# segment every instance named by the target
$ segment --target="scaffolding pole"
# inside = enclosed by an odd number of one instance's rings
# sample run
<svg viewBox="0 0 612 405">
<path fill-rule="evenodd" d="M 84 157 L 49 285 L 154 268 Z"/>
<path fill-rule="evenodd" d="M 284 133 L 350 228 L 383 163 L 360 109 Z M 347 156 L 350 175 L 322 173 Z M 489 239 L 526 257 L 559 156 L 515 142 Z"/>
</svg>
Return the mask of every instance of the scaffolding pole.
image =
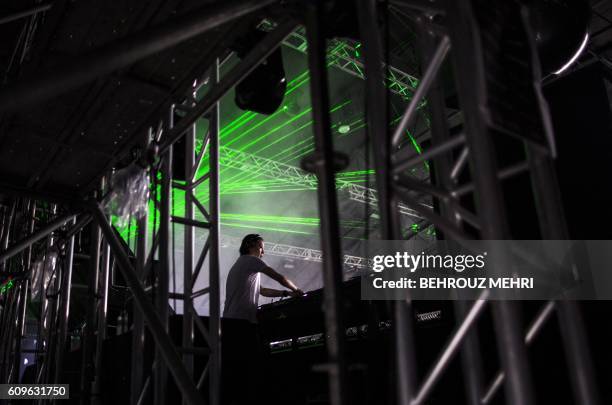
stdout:
<svg viewBox="0 0 612 405">
<path fill-rule="evenodd" d="M 57 348 L 55 362 L 55 366 L 54 383 L 62 383 L 63 376 L 64 354 L 66 350 L 66 343 L 68 331 L 68 323 L 70 311 L 70 303 L 72 283 L 72 277 L 74 254 L 75 237 L 73 234 L 68 241 L 67 253 L 64 264 L 65 265 L 65 269 L 62 280 L 62 299 L 60 309 L 60 320 L 58 332 Z M 73 223 L 77 222 L 73 219 Z"/>
<path fill-rule="evenodd" d="M 183 243 L 184 247 L 183 258 L 183 301 L 182 334 L 183 362 L 188 373 L 193 379 L 194 371 L 194 354 L 192 350 L 194 345 L 194 324 L 192 311 L 188 309 L 193 307 L 192 290 L 192 280 L 194 260 L 194 250 L 195 226 L 184 225 L 184 238 Z M 184 158 L 185 156 L 184 169 L 185 179 L 188 185 L 190 183 L 191 175 L 195 165 L 195 150 L 196 122 L 186 132 L 184 140 Z M 194 210 L 194 197 L 191 191 L 186 191 L 184 198 L 185 207 L 184 218 L 187 220 L 195 221 Z"/>
<path fill-rule="evenodd" d="M 161 172 L 161 196 L 160 219 L 160 237 L 159 256 L 160 264 L 155 277 L 157 284 L 155 290 L 155 307 L 160 320 L 163 333 L 167 335 L 169 324 L 169 276 L 172 265 L 172 255 L 171 224 L 170 220 L 173 205 L 172 198 L 172 170 L 173 148 L 171 148 L 162 155 Z M 167 379 L 167 372 L 170 364 L 166 364 L 162 361 L 164 357 L 163 348 L 158 344 L 156 348 L 154 374 L 154 404 L 159 405 L 165 404 Z M 191 378 L 181 361 L 181 369 L 191 385 Z M 170 112 L 172 120 L 173 107 Z M 184 401 L 189 400 L 185 394 Z"/>
<path fill-rule="evenodd" d="M 346 370 L 344 347 L 344 326 L 341 302 L 342 266 L 338 209 L 333 163 L 335 159 L 331 131 L 331 125 L 329 113 L 329 92 L 326 63 L 326 48 L 322 22 L 323 16 L 320 4 L 309 4 L 306 8 L 306 28 L 308 43 L 308 65 L 309 69 L 315 144 L 314 159 L 316 170 L 321 242 L 323 254 L 324 306 L 328 358 L 326 366 L 329 380 L 330 399 L 331 405 L 342 405 L 347 403 Z"/>
<path fill-rule="evenodd" d="M 220 214 L 219 171 L 220 105 L 218 100 L 212 111 L 210 123 L 210 154 L 209 158 L 210 176 L 209 184 L 210 206 L 210 220 L 211 226 L 209 230 L 210 249 L 209 266 L 209 281 L 210 295 L 209 306 L 210 310 L 209 317 L 209 338 L 210 354 L 208 371 L 210 375 L 209 390 L 209 404 L 214 405 L 220 405 L 221 377 L 221 344 L 220 301 Z M 215 83 L 219 83 L 219 60 L 217 59 L 212 69 L 213 74 L 211 76 Z"/>
<path fill-rule="evenodd" d="M 357 2 L 360 31 L 364 40 L 364 50 L 367 94 L 366 103 L 367 135 L 373 146 L 373 153 L 376 170 L 376 186 L 378 190 L 378 205 L 380 217 L 381 238 L 386 240 L 399 239 L 401 235 L 397 195 L 391 186 L 391 137 L 388 130 L 388 95 L 381 79 L 385 76 L 381 63 L 384 59 L 384 45 L 378 23 L 380 18 L 376 0 L 362 0 Z M 414 329 L 411 300 L 394 302 L 393 308 L 394 330 L 394 342 L 397 353 L 395 368 L 397 402 L 402 405 L 409 405 L 416 392 L 416 367 Z M 419 102 L 414 96 L 409 104 L 416 106 Z"/>
<path fill-rule="evenodd" d="M 127 255 L 123 250 L 120 242 L 112 227 L 108 223 L 100 206 L 94 205 L 91 210 L 108 241 L 119 268 L 133 294 L 136 301 L 156 344 L 161 357 L 161 361 L 165 362 L 185 400 L 190 405 L 200 405 L 203 400 L 185 369 L 171 339 L 167 333 L 166 328 L 156 308 L 150 301 Z"/>
</svg>

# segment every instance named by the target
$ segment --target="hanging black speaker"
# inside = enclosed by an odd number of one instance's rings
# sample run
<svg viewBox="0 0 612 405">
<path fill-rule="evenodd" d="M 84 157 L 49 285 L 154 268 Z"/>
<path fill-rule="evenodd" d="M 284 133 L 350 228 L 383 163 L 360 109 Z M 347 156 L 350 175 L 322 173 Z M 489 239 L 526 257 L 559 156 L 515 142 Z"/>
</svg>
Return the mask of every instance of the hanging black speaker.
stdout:
<svg viewBox="0 0 612 405">
<path fill-rule="evenodd" d="M 242 109 L 268 115 L 273 113 L 279 108 L 282 103 L 287 86 L 281 51 L 280 48 L 275 51 L 252 72 L 236 86 L 235 93 L 235 101 L 237 106 Z"/>
</svg>

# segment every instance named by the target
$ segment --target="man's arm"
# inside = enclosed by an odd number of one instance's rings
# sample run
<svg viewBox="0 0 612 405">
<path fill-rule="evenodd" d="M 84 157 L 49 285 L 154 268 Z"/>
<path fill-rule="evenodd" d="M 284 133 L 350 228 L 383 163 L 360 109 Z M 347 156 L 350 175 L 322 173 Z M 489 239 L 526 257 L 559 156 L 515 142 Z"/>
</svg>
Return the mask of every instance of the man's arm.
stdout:
<svg viewBox="0 0 612 405">
<path fill-rule="evenodd" d="M 298 288 L 293 282 L 273 269 L 269 267 L 265 267 L 261 272 L 276 281 L 283 286 L 289 289 L 298 295 L 304 295 L 303 291 Z M 278 289 L 273 291 L 279 291 Z"/>
<path fill-rule="evenodd" d="M 301 295 L 296 292 L 292 291 L 284 290 L 280 290 L 262 287 L 260 287 L 260 293 L 262 296 L 269 297 L 282 297 L 291 296 L 293 297 Z"/>
</svg>

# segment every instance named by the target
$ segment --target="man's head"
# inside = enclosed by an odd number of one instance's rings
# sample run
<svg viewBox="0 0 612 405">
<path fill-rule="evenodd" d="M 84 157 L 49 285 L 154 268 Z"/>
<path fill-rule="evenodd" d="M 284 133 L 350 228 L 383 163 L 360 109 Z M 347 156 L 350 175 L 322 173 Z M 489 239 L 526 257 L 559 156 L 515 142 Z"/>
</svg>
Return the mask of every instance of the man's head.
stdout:
<svg viewBox="0 0 612 405">
<path fill-rule="evenodd" d="M 249 234 L 244 237 L 241 244 L 239 251 L 241 255 L 252 255 L 261 258 L 264 253 L 264 243 L 263 239 L 260 235 L 256 234 Z"/>
</svg>

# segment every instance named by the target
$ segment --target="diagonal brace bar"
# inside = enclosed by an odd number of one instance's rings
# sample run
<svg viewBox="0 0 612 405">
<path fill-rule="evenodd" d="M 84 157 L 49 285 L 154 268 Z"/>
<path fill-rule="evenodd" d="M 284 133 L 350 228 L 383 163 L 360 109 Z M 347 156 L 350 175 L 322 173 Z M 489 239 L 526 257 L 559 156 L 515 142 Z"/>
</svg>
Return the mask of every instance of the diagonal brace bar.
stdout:
<svg viewBox="0 0 612 405">
<path fill-rule="evenodd" d="M 460 347 L 468 332 L 482 313 L 486 305 L 489 292 L 489 290 L 484 290 L 479 297 L 474 303 L 462 322 L 451 338 L 421 385 L 415 398 L 412 400 L 411 405 L 416 405 L 423 404 L 436 383 L 439 379 Z"/>
<path fill-rule="evenodd" d="M 43 228 L 27 237 L 17 242 L 6 250 L 0 253 L 0 264 L 4 262 L 8 259 L 22 251 L 51 233 L 76 217 L 76 214 L 69 214 L 52 221 Z"/>
<path fill-rule="evenodd" d="M 43 12 L 49 10 L 53 5 L 52 3 L 46 2 L 24 10 L 0 17 L 0 25 L 11 22 Z"/>
<path fill-rule="evenodd" d="M 184 402 L 190 405 L 202 405 L 203 400 L 196 387 L 184 367 L 177 351 L 171 339 L 165 331 L 161 321 L 158 316 L 155 308 L 149 299 L 142 286 L 136 273 L 124 251 L 116 235 L 99 205 L 92 206 L 92 212 L 96 219 L 116 258 L 118 266 L 130 289 L 134 295 L 134 300 L 142 312 L 145 320 L 168 368 L 172 374 L 178 387 L 183 394 Z"/>
<path fill-rule="evenodd" d="M 552 301 L 548 301 L 538 313 L 530 325 L 525 335 L 524 341 L 527 346 L 531 345 L 535 338 L 552 314 L 555 308 L 555 303 Z M 484 405 L 489 404 L 497 391 L 501 388 L 506 376 L 504 371 L 500 369 L 486 391 L 486 393 L 480 402 Z"/>
<path fill-rule="evenodd" d="M 422 98 L 427 94 L 451 46 L 450 39 L 445 35 L 441 40 L 441 41 L 432 58 L 432 60 L 412 98 L 404 113 L 402 118 L 392 137 L 392 144 L 395 148 L 400 144 L 403 132 L 408 128 L 413 119 L 419 103 Z"/>
</svg>

